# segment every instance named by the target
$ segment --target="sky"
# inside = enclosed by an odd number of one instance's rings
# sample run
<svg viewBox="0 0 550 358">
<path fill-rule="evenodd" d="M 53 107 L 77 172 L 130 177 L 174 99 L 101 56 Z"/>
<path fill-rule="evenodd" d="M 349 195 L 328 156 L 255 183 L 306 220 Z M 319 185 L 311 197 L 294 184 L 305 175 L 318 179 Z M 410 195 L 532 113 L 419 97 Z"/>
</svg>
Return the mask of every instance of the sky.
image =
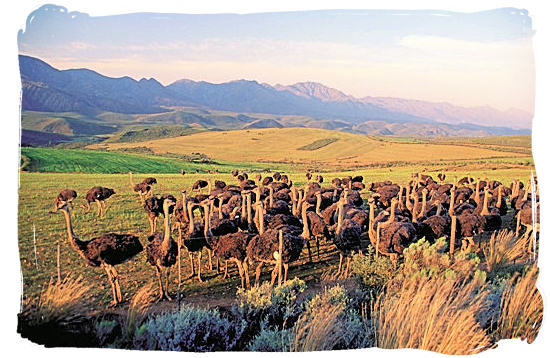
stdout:
<svg viewBox="0 0 550 358">
<path fill-rule="evenodd" d="M 53 5 L 47 5 L 31 13 L 24 28 L 18 34 L 19 53 L 37 57 L 60 69 L 88 68 L 111 77 L 129 76 L 137 80 L 152 77 L 167 85 L 181 78 L 218 83 L 240 79 L 285 85 L 308 81 L 318 82 L 358 98 L 369 96 L 398 97 L 440 102 L 444 101 L 463 106 L 489 106 L 503 110 L 515 108 L 534 113 L 535 71 L 532 44 L 533 31 L 530 17 L 525 10 L 508 8 L 468 14 L 442 11 L 344 10 L 249 14 L 245 15 L 223 14 L 196 15 L 144 13 L 94 17 Z"/>
</svg>

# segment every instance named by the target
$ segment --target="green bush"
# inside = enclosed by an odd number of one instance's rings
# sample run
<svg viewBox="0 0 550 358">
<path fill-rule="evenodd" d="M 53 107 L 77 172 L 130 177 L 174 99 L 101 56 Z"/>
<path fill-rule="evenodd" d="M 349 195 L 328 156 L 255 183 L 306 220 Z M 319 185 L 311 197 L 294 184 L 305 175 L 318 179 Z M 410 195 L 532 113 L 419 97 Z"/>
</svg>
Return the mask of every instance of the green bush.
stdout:
<svg viewBox="0 0 550 358">
<path fill-rule="evenodd" d="M 395 276 L 395 271 L 390 260 L 385 256 L 380 255 L 376 257 L 374 250 L 370 245 L 368 251 L 365 255 L 354 255 L 352 259 L 351 270 L 352 275 L 358 279 L 363 289 L 372 289 L 376 291 L 382 288 L 389 280 Z"/>
<path fill-rule="evenodd" d="M 211 309 L 203 309 L 186 306 L 179 311 L 153 316 L 137 329 L 134 340 L 134 348 L 152 350 L 185 351 L 200 352 L 233 350 L 241 336 L 243 329 L 241 322 L 234 322 L 221 316 L 217 310 Z"/>
<path fill-rule="evenodd" d="M 291 343 L 294 338 L 294 334 L 290 330 L 286 329 L 280 330 L 267 328 L 260 331 L 260 333 L 256 336 L 255 336 L 247 347 L 247 349 L 251 351 L 270 352 L 287 352 L 289 347 Z"/>
</svg>

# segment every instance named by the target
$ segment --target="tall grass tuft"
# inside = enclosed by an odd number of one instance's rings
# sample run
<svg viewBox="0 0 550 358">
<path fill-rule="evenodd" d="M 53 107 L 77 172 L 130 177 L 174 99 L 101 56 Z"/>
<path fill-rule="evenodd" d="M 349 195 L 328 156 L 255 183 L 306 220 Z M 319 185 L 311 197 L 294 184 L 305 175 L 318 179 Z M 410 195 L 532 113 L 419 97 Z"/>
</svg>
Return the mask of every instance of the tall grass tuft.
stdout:
<svg viewBox="0 0 550 358">
<path fill-rule="evenodd" d="M 517 238 L 512 230 L 501 230 L 493 233 L 490 239 L 483 247 L 483 251 L 485 258 L 488 271 L 497 271 L 510 265 L 518 262 L 527 258 L 527 251 L 528 239 L 523 236 Z"/>
<path fill-rule="evenodd" d="M 543 304 L 542 297 L 536 286 L 538 271 L 537 267 L 532 267 L 522 276 L 516 276 L 510 281 L 501 298 L 500 312 L 496 332 L 496 336 L 501 339 L 516 338 L 520 338 L 527 341 L 528 343 L 532 343 L 538 334 L 543 316 Z"/>
<path fill-rule="evenodd" d="M 47 324 L 57 324 L 61 325 L 74 323 L 82 320 L 86 313 L 89 312 L 89 296 L 90 287 L 84 283 L 81 276 L 74 278 L 69 274 L 60 282 L 51 279 L 46 287 L 42 291 L 38 298 L 26 300 L 23 304 L 23 310 L 22 315 L 25 317 L 27 325 L 36 326 Z"/>
<path fill-rule="evenodd" d="M 137 328 L 141 322 L 146 316 L 147 309 L 154 300 L 156 295 L 155 284 L 156 283 L 152 282 L 140 288 L 133 297 L 130 303 L 126 317 L 123 333 L 126 341 L 132 341 Z"/>
<path fill-rule="evenodd" d="M 290 347 L 290 351 L 299 352 L 330 350 L 339 342 L 344 332 L 344 328 L 338 318 L 343 309 L 341 305 L 332 305 L 329 303 L 324 303 L 321 310 L 314 315 L 307 312 L 300 316 L 294 327 L 295 338 Z"/>
<path fill-rule="evenodd" d="M 462 280 L 434 277 L 416 276 L 403 281 L 401 287 L 397 288 L 392 292 L 388 291 L 380 296 L 375 303 L 373 311 L 373 320 L 376 345 L 381 348 L 417 348 L 447 354 L 472 354 L 491 347 L 491 340 L 475 319 L 475 314 L 485 308 L 485 298 L 488 292 L 475 280 L 471 280 L 466 283 Z"/>
</svg>

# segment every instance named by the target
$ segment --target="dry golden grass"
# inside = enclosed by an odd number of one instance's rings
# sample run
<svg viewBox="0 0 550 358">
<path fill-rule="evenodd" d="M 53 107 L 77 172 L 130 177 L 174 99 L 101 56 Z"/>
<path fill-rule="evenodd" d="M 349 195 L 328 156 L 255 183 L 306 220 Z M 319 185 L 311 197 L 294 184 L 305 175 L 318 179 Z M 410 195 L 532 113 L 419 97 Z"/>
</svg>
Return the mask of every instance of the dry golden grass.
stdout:
<svg viewBox="0 0 550 358">
<path fill-rule="evenodd" d="M 503 294 L 500 307 L 501 311 L 497 325 L 496 336 L 501 339 L 516 338 L 520 338 L 527 341 L 528 343 L 532 343 L 538 334 L 543 316 L 543 304 L 542 297 L 536 286 L 538 271 L 537 267 L 533 267 L 528 270 L 524 276 L 516 277 L 508 282 L 508 286 Z"/>
<path fill-rule="evenodd" d="M 524 236 L 517 238 L 512 230 L 504 230 L 496 231 L 491 235 L 490 239 L 483 247 L 483 251 L 485 258 L 488 271 L 498 270 L 511 264 L 518 263 L 528 258 L 527 247 L 528 243 L 528 238 Z"/>
<path fill-rule="evenodd" d="M 373 319 L 375 328 L 376 346 L 383 348 L 414 348 L 433 351 L 446 354 L 469 354 L 476 353 L 491 347 L 491 340 L 475 319 L 475 315 L 485 307 L 486 291 L 474 281 L 463 283 L 441 277 L 435 278 L 418 277 L 405 280 L 400 287 L 393 292 L 389 291 L 378 298 L 373 308 Z"/>
<path fill-rule="evenodd" d="M 343 310 L 342 306 L 325 303 L 320 310 L 313 314 L 306 312 L 300 316 L 294 327 L 295 338 L 289 351 L 298 352 L 319 351 L 332 349 L 340 341 L 344 328 L 338 320 L 338 316 Z"/>
<path fill-rule="evenodd" d="M 156 295 L 155 282 L 151 282 L 142 287 L 136 292 L 131 301 L 128 310 L 124 330 L 124 334 L 126 337 L 131 339 L 139 323 L 145 316 L 149 307 L 154 302 Z"/>
<path fill-rule="evenodd" d="M 104 143 L 91 145 L 90 148 L 106 148 L 113 149 L 145 146 L 157 153 L 186 153 L 199 152 L 217 160 L 248 162 L 287 162 L 327 165 L 363 165 L 396 161 L 415 162 L 425 162 L 447 160 L 461 160 L 479 158 L 525 156 L 525 154 L 509 153 L 477 147 L 471 147 L 448 144 L 443 144 L 381 141 L 368 136 L 328 130 L 308 128 L 287 128 L 271 129 L 259 129 L 203 132 L 181 137 L 169 138 L 136 143 Z M 337 141 L 316 150 L 299 150 L 299 148 L 330 137 Z"/>
<path fill-rule="evenodd" d="M 23 304 L 23 313 L 28 319 L 29 325 L 37 325 L 51 323 L 57 323 L 61 324 L 74 322 L 84 316 L 89 310 L 89 296 L 90 286 L 84 283 L 81 276 L 74 278 L 69 274 L 59 283 L 51 279 L 47 286 L 42 291 L 38 298 L 26 300 Z"/>
</svg>

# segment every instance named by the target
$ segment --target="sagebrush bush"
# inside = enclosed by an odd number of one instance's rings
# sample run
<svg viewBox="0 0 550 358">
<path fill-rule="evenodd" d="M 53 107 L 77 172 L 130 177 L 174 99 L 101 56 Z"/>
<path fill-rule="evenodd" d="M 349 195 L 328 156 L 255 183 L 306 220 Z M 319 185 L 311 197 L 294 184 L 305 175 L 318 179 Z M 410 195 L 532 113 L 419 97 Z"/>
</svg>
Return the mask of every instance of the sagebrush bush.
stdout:
<svg viewBox="0 0 550 358">
<path fill-rule="evenodd" d="M 134 338 L 134 346 L 139 349 L 177 351 L 191 351 L 195 352 L 226 351 L 233 350 L 241 336 L 243 328 L 239 321 L 235 322 L 221 316 L 216 309 L 204 309 L 184 306 L 181 310 L 153 316 L 137 329 Z"/>
<path fill-rule="evenodd" d="M 286 352 L 288 351 L 292 341 L 294 339 L 294 335 L 291 330 L 287 329 L 278 330 L 271 328 L 265 328 L 260 331 L 260 333 L 253 337 L 253 338 L 247 347 L 247 349 L 251 351 L 268 352 Z"/>
<path fill-rule="evenodd" d="M 395 275 L 395 271 L 391 262 L 388 257 L 382 255 L 376 256 L 373 248 L 370 245 L 368 251 L 363 255 L 354 255 L 352 259 L 351 270 L 352 276 L 357 278 L 364 289 L 372 290 L 376 291 L 380 289 Z"/>
<path fill-rule="evenodd" d="M 403 277 L 406 278 L 417 276 L 433 277 L 438 276 L 446 277 L 450 279 L 475 278 L 484 281 L 486 277 L 485 273 L 479 269 L 481 261 L 475 253 L 463 251 L 455 252 L 452 261 L 447 251 L 447 243 L 445 238 L 440 238 L 432 245 L 423 238 L 407 247 L 404 251 Z"/>
</svg>

